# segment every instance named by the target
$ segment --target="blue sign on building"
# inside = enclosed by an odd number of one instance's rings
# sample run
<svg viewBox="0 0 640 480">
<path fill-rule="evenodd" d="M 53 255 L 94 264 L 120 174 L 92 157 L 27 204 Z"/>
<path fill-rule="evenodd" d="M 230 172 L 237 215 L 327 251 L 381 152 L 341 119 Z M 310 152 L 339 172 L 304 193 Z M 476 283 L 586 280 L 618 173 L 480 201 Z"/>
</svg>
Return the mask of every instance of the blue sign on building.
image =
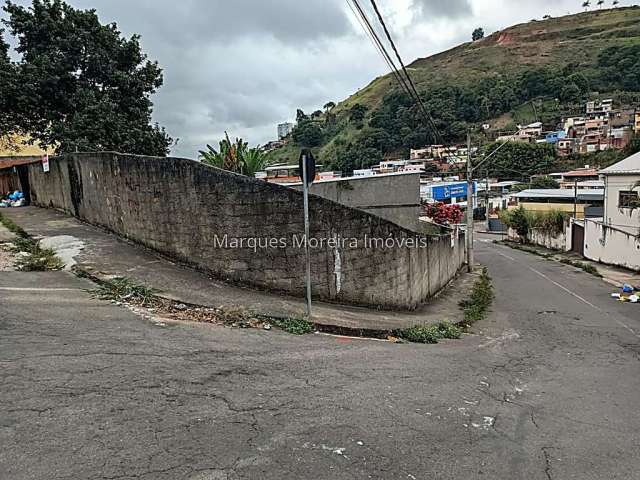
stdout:
<svg viewBox="0 0 640 480">
<path fill-rule="evenodd" d="M 460 182 L 458 183 L 453 183 L 437 186 L 432 187 L 432 198 L 437 201 L 442 201 L 453 198 L 459 198 L 461 197 L 466 198 L 467 192 L 467 182 Z M 477 190 L 476 181 L 473 184 L 473 193 L 475 194 Z"/>
</svg>

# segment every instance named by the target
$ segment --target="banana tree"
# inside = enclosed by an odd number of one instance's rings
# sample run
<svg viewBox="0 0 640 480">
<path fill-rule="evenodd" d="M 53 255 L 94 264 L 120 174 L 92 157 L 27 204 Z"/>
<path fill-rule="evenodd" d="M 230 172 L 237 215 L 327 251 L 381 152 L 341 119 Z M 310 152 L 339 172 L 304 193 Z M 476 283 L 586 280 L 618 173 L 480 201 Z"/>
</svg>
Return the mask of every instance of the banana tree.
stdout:
<svg viewBox="0 0 640 480">
<path fill-rule="evenodd" d="M 225 131 L 225 138 L 219 142 L 219 147 L 217 150 L 208 143 L 206 151 L 200 150 L 200 158 L 203 163 L 229 171 L 249 176 L 252 176 L 269 164 L 267 156 L 259 147 L 249 148 L 248 143 L 237 137 L 233 143 Z"/>
<path fill-rule="evenodd" d="M 236 138 L 235 142 L 231 142 L 228 133 L 225 132 L 225 138 L 220 141 L 218 150 L 207 143 L 207 151 L 200 151 L 200 159 L 205 163 L 212 166 L 237 173 L 243 173 L 243 156 L 249 145 L 240 138 Z"/>
</svg>

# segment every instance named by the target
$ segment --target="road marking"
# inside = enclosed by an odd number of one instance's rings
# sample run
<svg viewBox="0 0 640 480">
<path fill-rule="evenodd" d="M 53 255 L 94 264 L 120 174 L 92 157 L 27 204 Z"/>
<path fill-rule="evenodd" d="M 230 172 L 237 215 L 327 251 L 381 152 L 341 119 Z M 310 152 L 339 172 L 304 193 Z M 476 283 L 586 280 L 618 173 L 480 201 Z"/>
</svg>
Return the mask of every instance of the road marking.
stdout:
<svg viewBox="0 0 640 480">
<path fill-rule="evenodd" d="M 512 257 L 498 251 L 495 252 L 500 255 L 513 261 L 525 267 L 563 290 L 582 302 L 599 312 L 611 317 L 616 323 L 624 328 L 638 338 L 640 338 L 640 335 L 630 327 L 616 317 L 611 315 L 605 311 L 559 283 L 553 280 L 543 273 L 530 266 L 519 261 Z"/>
<path fill-rule="evenodd" d="M 48 292 L 69 291 L 79 291 L 82 289 L 76 288 L 47 288 L 25 287 L 0 287 L 0 291 L 13 291 L 36 292 Z"/>
</svg>

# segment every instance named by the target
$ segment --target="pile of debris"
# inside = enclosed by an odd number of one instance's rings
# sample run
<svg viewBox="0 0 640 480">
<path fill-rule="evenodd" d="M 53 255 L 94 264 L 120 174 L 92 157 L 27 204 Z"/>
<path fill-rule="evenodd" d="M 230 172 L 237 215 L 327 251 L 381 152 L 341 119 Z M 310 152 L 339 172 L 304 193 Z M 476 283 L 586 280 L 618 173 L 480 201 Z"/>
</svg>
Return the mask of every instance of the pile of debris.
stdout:
<svg viewBox="0 0 640 480">
<path fill-rule="evenodd" d="M 640 288 L 634 287 L 628 284 L 625 284 L 622 289 L 621 293 L 616 292 L 611 294 L 611 297 L 619 301 L 623 302 L 636 303 L 640 303 Z"/>
<path fill-rule="evenodd" d="M 26 199 L 24 198 L 24 194 L 20 191 L 16 191 L 12 193 L 10 192 L 1 198 L 0 199 L 0 208 L 15 207 L 21 207 L 26 205 Z"/>
</svg>

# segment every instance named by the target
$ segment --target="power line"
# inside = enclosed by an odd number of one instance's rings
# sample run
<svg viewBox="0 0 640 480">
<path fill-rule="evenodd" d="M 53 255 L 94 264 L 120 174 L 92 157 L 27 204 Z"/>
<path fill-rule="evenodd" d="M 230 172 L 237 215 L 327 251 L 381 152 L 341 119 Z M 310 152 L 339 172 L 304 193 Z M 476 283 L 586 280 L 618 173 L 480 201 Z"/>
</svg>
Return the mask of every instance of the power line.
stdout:
<svg viewBox="0 0 640 480">
<path fill-rule="evenodd" d="M 347 3 L 363 28 L 387 64 L 402 89 L 411 96 L 410 88 L 402 77 L 392 58 L 381 41 L 363 9 L 362 8 L 357 0 L 347 0 Z M 351 3 L 352 1 L 356 9 L 355 10 Z"/>
<path fill-rule="evenodd" d="M 409 74 L 396 46 L 393 40 L 375 1 L 376 0 L 370 0 L 370 1 L 387 38 L 401 66 L 403 72 L 411 88 L 412 93 L 428 123 L 433 130 L 434 136 L 439 137 L 440 136 L 434 121 L 418 93 L 414 83 Z"/>
</svg>

